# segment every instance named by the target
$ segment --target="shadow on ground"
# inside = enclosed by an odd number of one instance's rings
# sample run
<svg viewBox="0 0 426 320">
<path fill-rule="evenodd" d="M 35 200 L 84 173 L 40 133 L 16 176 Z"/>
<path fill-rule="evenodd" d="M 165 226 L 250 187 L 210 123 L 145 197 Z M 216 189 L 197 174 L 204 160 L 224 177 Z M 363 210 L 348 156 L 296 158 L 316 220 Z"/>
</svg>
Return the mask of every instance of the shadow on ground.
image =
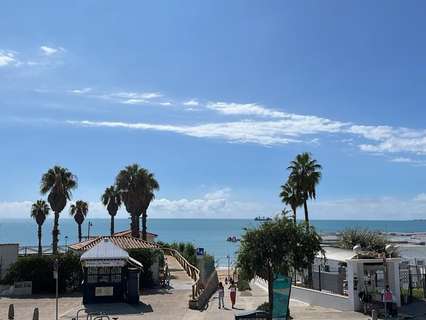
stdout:
<svg viewBox="0 0 426 320">
<path fill-rule="evenodd" d="M 141 302 L 141 303 L 133 305 L 128 304 L 124 303 L 104 304 L 97 304 L 85 305 L 86 311 L 88 313 L 104 313 L 114 315 L 130 315 L 139 314 L 150 313 L 154 311 L 151 305 L 145 304 Z"/>
</svg>

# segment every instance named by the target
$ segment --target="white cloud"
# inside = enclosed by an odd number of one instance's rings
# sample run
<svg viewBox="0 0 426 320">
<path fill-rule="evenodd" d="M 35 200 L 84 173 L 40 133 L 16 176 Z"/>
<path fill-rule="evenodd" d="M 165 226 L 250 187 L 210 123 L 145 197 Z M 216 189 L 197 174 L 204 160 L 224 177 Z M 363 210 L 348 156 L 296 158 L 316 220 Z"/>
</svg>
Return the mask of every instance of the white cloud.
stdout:
<svg viewBox="0 0 426 320">
<path fill-rule="evenodd" d="M 285 118 L 289 116 L 289 115 L 283 112 L 277 111 L 252 103 L 243 104 L 239 103 L 219 102 L 210 102 L 205 106 L 209 109 L 214 110 L 220 113 L 227 115 L 252 115 L 264 117 L 275 118 Z"/>
<path fill-rule="evenodd" d="M 184 101 L 183 104 L 184 106 L 191 107 L 195 107 L 199 106 L 199 102 L 198 101 L 194 99 L 189 99 L 191 100 Z"/>
<path fill-rule="evenodd" d="M 88 93 L 92 91 L 92 89 L 88 87 L 80 89 L 78 89 L 70 90 L 70 93 L 77 94 L 84 94 Z"/>
<path fill-rule="evenodd" d="M 426 193 L 421 193 L 417 195 L 414 199 L 415 201 L 420 202 L 425 202 L 426 204 Z"/>
<path fill-rule="evenodd" d="M 65 52 L 65 49 L 61 47 L 51 47 L 44 45 L 42 46 L 40 46 L 40 50 L 41 50 L 43 55 L 47 56 L 51 56 L 61 52 Z"/>
<path fill-rule="evenodd" d="M 0 49 L 0 67 L 2 67 L 15 64 L 17 61 L 14 53 L 9 51 L 1 51 Z"/>
<path fill-rule="evenodd" d="M 392 220 L 405 220 L 423 218 L 426 211 L 426 194 L 421 194 L 412 199 L 404 199 L 393 197 L 361 198 L 355 198 L 324 201 L 314 201 L 310 203 L 310 215 L 311 219 L 339 219 L 358 220 L 362 219 L 371 220 L 379 219 Z"/>
<path fill-rule="evenodd" d="M 155 199 L 148 209 L 150 217 L 163 218 L 235 218 L 254 217 L 258 215 L 265 214 L 265 211 L 272 210 L 265 205 L 248 201 L 243 202 L 233 198 L 229 188 L 223 188 L 207 193 L 199 198 L 189 198 L 171 199 L 163 197 Z M 20 202 L 0 202 L 0 219 L 9 217 L 20 218 L 28 218 L 31 205 L 31 201 L 24 201 Z M 107 211 L 100 201 L 93 201 L 89 203 L 89 218 L 103 218 L 107 217 Z M 123 207 L 118 213 L 117 218 L 127 218 L 129 215 Z M 68 205 L 63 212 L 69 212 L 69 203 Z M 68 217 L 68 214 L 61 217 Z"/>
<path fill-rule="evenodd" d="M 138 130 L 145 130 L 171 132 L 194 137 L 203 138 L 215 138 L 224 139 L 230 142 L 249 143 L 254 143 L 264 145 L 286 144 L 292 142 L 302 142 L 294 138 L 299 134 L 285 122 L 265 122 L 245 121 L 222 123 L 212 123 L 190 126 L 168 125 L 143 123 L 110 122 L 90 121 L 66 121 L 71 125 L 91 127 L 99 127 L 122 128 Z M 306 129 L 307 132 L 313 129 Z"/>
</svg>

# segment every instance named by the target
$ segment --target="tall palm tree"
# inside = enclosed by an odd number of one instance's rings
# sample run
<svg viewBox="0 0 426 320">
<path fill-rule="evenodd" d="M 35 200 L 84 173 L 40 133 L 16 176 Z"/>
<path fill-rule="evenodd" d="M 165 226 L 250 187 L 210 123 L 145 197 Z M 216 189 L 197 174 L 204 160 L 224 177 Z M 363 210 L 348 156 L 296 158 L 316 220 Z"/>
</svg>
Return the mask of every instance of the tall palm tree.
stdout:
<svg viewBox="0 0 426 320">
<path fill-rule="evenodd" d="M 43 200 L 37 200 L 36 202 L 32 204 L 31 211 L 31 217 L 34 218 L 38 226 L 38 254 L 42 256 L 42 246 L 41 242 L 42 236 L 42 226 L 46 218 L 50 211 L 50 209 L 47 203 Z"/>
<path fill-rule="evenodd" d="M 49 193 L 48 200 L 50 206 L 54 213 L 54 223 L 52 233 L 52 248 L 53 254 L 57 254 L 59 230 L 58 226 L 59 222 L 59 213 L 65 208 L 67 201 L 71 199 L 73 189 L 77 188 L 77 178 L 67 169 L 60 166 L 55 166 L 50 169 L 42 176 L 40 188 L 41 193 L 45 194 Z"/>
<path fill-rule="evenodd" d="M 295 160 L 291 161 L 290 165 L 287 170 L 290 170 L 290 174 L 289 179 L 290 183 L 294 185 L 296 190 L 301 196 L 301 200 L 303 203 L 305 216 L 305 220 L 308 228 L 309 226 L 309 217 L 307 203 L 307 199 L 316 199 L 316 188 L 321 178 L 321 172 L 322 168 L 320 164 L 318 164 L 317 160 L 313 159 L 310 153 L 305 152 L 296 156 Z"/>
<path fill-rule="evenodd" d="M 300 193 L 297 189 L 295 184 L 290 181 L 288 181 L 283 185 L 281 187 L 281 191 L 280 195 L 282 202 L 286 204 L 287 205 L 289 205 L 293 212 L 293 215 L 294 223 L 296 223 L 296 214 L 297 208 L 303 204 L 302 198 Z"/>
<path fill-rule="evenodd" d="M 140 237 L 139 218 L 142 214 L 142 224 L 145 231 L 142 236 L 146 241 L 146 212 L 148 207 L 154 196 L 154 191 L 159 189 L 158 183 L 155 179 L 153 174 L 146 169 L 141 167 L 137 164 L 133 164 L 120 171 L 116 178 L 116 186 L 121 195 L 122 200 L 125 205 L 126 209 L 131 215 L 131 224 L 132 236 L 138 238 Z"/>
<path fill-rule="evenodd" d="M 101 200 L 103 204 L 107 208 L 108 212 L 111 217 L 111 223 L 110 232 L 112 236 L 114 233 L 114 219 L 120 206 L 121 206 L 121 197 L 120 193 L 116 187 L 115 186 L 111 186 L 107 188 L 106 188 L 101 198 Z"/>
<path fill-rule="evenodd" d="M 81 226 L 84 221 L 86 216 L 87 216 L 88 210 L 88 203 L 84 201 L 80 200 L 79 200 L 75 202 L 77 203 L 71 205 L 70 208 L 70 215 L 73 216 L 78 226 L 78 237 L 80 243 L 82 239 L 82 237 Z"/>
<path fill-rule="evenodd" d="M 297 192 L 301 194 L 304 208 L 306 228 L 308 233 L 309 228 L 309 219 L 307 203 L 308 199 L 316 199 L 316 188 L 321 178 L 321 172 L 322 168 L 320 164 L 318 164 L 317 160 L 313 159 L 310 153 L 305 152 L 296 156 L 295 160 L 291 161 L 289 168 L 290 172 L 289 181 L 295 185 Z M 308 286 L 313 287 L 312 265 L 308 265 Z"/>
</svg>

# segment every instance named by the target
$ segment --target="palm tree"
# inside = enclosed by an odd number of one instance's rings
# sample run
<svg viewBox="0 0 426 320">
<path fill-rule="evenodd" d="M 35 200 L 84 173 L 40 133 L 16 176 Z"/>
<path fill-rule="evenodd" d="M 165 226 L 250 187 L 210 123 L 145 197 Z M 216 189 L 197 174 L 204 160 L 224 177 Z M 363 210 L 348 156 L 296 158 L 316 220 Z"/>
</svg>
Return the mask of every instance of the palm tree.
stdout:
<svg viewBox="0 0 426 320">
<path fill-rule="evenodd" d="M 82 237 L 81 226 L 84 221 L 85 217 L 87 216 L 88 210 L 88 203 L 84 201 L 80 200 L 79 200 L 75 202 L 77 203 L 71 205 L 70 208 L 70 215 L 73 216 L 78 226 L 78 237 L 80 243 L 82 239 Z"/>
<path fill-rule="evenodd" d="M 154 191 L 159 190 L 159 184 L 155 179 L 153 174 L 146 169 L 141 167 L 137 164 L 133 164 L 120 171 L 116 178 L 116 186 L 121 195 L 122 201 L 124 202 L 126 209 L 131 216 L 131 224 L 132 236 L 138 238 L 140 237 L 139 218 L 142 214 L 143 235 L 142 236 L 145 241 L 146 239 L 146 219 L 147 215 L 146 212 L 150 203 L 154 197 Z"/>
<path fill-rule="evenodd" d="M 49 193 L 48 200 L 50 206 L 54 213 L 54 223 L 52 233 L 52 248 L 53 254 L 57 254 L 58 240 L 59 230 L 58 226 L 59 222 L 59 213 L 65 208 L 67 201 L 71 199 L 72 192 L 77 186 L 77 178 L 67 169 L 59 166 L 55 166 L 42 175 L 40 190 L 43 195 Z"/>
<path fill-rule="evenodd" d="M 303 203 L 301 195 L 298 191 L 295 184 L 290 181 L 288 181 L 283 185 L 281 187 L 281 191 L 280 196 L 282 200 L 283 203 L 290 206 L 293 212 L 293 215 L 294 223 L 296 223 L 296 215 L 297 207 L 301 206 Z"/>
<path fill-rule="evenodd" d="M 317 160 L 313 159 L 310 153 L 305 152 L 296 156 L 295 160 L 291 161 L 290 165 L 287 170 L 290 170 L 289 182 L 295 186 L 295 190 L 301 195 L 301 200 L 303 203 L 305 215 L 305 220 L 308 228 L 309 226 L 309 217 L 308 213 L 307 200 L 316 198 L 316 188 L 321 178 L 321 172 L 322 168 L 320 164 L 318 164 Z"/>
<path fill-rule="evenodd" d="M 41 242 L 42 234 L 42 226 L 46 218 L 49 213 L 50 209 L 47 203 L 43 200 L 37 200 L 36 202 L 32 204 L 31 211 L 31 217 L 34 218 L 38 226 L 38 254 L 42 256 L 42 246 Z"/>
<path fill-rule="evenodd" d="M 107 208 L 108 212 L 111 217 L 111 223 L 110 232 L 112 236 L 114 233 L 114 218 L 116 215 L 118 210 L 121 205 L 121 197 L 120 193 L 115 186 L 111 186 L 107 188 L 106 188 L 101 198 L 101 200 L 103 204 Z"/>
</svg>

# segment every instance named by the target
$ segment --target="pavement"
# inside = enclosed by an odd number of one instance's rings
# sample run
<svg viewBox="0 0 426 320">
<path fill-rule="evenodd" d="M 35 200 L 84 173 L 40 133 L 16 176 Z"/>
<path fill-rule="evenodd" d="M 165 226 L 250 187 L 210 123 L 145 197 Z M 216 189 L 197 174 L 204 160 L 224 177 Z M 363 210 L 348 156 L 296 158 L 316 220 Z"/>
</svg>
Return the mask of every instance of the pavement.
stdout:
<svg viewBox="0 0 426 320">
<path fill-rule="evenodd" d="M 123 303 L 105 304 L 98 304 L 86 306 L 87 312 L 106 312 L 112 317 L 122 320 L 145 319 L 178 320 L 182 319 L 189 320 L 229 320 L 234 319 L 235 314 L 247 310 L 253 310 L 267 300 L 267 291 L 251 282 L 251 291 L 238 292 L 236 308 L 232 310 L 228 291 L 225 292 L 225 309 L 218 309 L 218 300 L 216 294 L 211 298 L 205 310 L 200 311 L 188 309 L 188 302 L 192 288 L 192 281 L 174 258 L 167 257 L 170 271 L 172 275 L 170 287 L 166 289 L 146 290 L 140 296 L 141 304 L 134 306 Z M 38 306 L 40 313 L 40 319 L 45 320 L 55 319 L 55 299 L 47 296 L 33 296 L 29 298 L 0 298 L 0 320 L 7 319 L 8 305 L 13 303 L 15 307 L 15 320 L 32 320 L 33 309 Z M 337 310 L 308 305 L 302 302 L 291 300 L 290 307 L 293 318 L 297 320 L 338 320 L 360 320 L 369 318 L 359 313 L 351 312 L 342 312 Z M 78 310 L 83 308 L 81 295 L 76 296 L 62 297 L 59 300 L 59 318 L 63 320 L 70 320 L 75 317 Z"/>
</svg>

